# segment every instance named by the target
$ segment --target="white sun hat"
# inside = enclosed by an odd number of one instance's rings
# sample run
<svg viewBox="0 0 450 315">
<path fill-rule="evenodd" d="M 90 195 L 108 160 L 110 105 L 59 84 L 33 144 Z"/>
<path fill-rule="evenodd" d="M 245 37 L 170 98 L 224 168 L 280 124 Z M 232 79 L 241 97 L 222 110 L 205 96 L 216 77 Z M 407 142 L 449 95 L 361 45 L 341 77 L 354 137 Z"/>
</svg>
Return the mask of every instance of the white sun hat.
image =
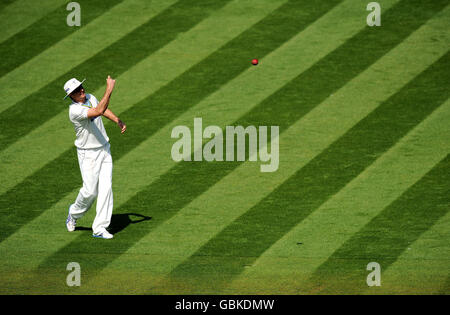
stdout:
<svg viewBox="0 0 450 315">
<path fill-rule="evenodd" d="M 66 93 L 66 96 L 63 98 L 65 99 L 77 88 L 87 79 L 85 79 L 81 82 L 76 79 L 77 78 L 73 78 L 69 80 L 64 84 L 64 89 Z"/>
</svg>

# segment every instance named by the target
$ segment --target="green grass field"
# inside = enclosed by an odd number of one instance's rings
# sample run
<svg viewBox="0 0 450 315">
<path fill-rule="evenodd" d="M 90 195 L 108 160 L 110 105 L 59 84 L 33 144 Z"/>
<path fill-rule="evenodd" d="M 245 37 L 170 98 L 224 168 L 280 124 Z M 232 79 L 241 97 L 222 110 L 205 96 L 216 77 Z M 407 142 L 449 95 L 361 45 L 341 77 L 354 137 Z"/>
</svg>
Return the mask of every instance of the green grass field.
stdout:
<svg viewBox="0 0 450 315">
<path fill-rule="evenodd" d="M 0 120 L 2 124 L 0 142 L 0 294 L 446 294 L 450 294 L 450 0 L 380 0 L 382 25 L 369 27 L 366 22 L 368 1 L 354 0 L 77 0 L 81 8 L 81 26 L 67 26 L 67 0 L 5 0 L 0 3 Z M 107 74 L 118 80 L 109 106 L 129 127 L 122 136 L 118 127 L 103 117 L 110 140 L 114 166 L 114 210 L 110 230 L 116 235 L 112 241 L 92 238 L 91 224 L 95 215 L 95 203 L 71 234 L 65 228 L 68 206 L 74 201 L 82 184 L 74 143 L 75 135 L 67 114 L 70 101 L 64 99 L 63 84 L 72 77 L 87 79 L 83 87 L 99 99 L 103 96 Z M 232 161 L 173 161 L 171 129 L 182 124 L 193 130 L 195 117 L 201 117 L 205 126 L 279 126 L 279 168 L 274 172 L 260 172 L 261 161 Z M 68 263 L 77 261 L 81 268 L 81 286 L 67 286 Z M 367 286 L 369 262 L 377 262 L 381 268 L 381 286 Z M 250 63 L 253 58 L 260 59 L 256 67 Z"/>
</svg>

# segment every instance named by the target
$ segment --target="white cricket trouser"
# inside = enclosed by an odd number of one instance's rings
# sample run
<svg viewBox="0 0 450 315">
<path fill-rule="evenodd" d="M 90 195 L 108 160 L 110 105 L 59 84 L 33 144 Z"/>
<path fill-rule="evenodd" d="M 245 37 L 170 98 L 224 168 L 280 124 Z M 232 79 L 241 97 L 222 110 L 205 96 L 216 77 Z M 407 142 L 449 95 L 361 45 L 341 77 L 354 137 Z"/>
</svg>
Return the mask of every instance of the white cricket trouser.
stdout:
<svg viewBox="0 0 450 315">
<path fill-rule="evenodd" d="M 83 186 L 80 190 L 75 202 L 71 206 L 69 210 L 71 216 L 75 219 L 81 218 L 89 209 L 97 197 L 96 216 L 92 225 L 92 229 L 95 234 L 103 232 L 109 225 L 111 221 L 113 206 L 112 179 L 112 170 L 113 166 L 109 142 L 102 147 L 94 149 L 77 149 L 79 164 L 83 181 Z"/>
</svg>

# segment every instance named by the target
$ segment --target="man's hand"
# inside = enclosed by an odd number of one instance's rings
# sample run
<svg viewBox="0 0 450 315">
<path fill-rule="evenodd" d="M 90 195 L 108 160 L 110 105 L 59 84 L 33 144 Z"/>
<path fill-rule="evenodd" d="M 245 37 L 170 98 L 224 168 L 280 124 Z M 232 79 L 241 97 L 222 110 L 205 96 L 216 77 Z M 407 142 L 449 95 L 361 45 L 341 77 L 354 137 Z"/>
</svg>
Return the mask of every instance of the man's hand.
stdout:
<svg viewBox="0 0 450 315">
<path fill-rule="evenodd" d="M 115 84 L 115 80 L 113 79 L 108 75 L 107 80 L 106 78 L 107 84 L 107 90 L 111 92 L 113 91 Z"/>
<path fill-rule="evenodd" d="M 103 116 L 107 118 L 117 124 L 121 130 L 121 133 L 123 133 L 126 131 L 126 127 L 125 123 L 124 123 L 109 109 L 108 109 L 104 112 Z"/>
<path fill-rule="evenodd" d="M 123 134 L 126 130 L 126 125 L 119 119 L 117 123 L 119 127 L 120 129 L 121 127 L 121 133 Z"/>
</svg>

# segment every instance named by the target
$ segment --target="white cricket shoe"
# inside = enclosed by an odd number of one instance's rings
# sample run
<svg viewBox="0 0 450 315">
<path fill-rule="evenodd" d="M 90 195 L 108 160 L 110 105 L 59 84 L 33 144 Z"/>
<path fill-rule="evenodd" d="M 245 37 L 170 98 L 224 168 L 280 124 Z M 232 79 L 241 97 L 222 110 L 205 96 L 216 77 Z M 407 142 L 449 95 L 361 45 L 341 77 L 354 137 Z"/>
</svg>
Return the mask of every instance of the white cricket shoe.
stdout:
<svg viewBox="0 0 450 315">
<path fill-rule="evenodd" d="M 107 231 L 105 230 L 99 233 L 95 233 L 94 232 L 93 237 L 107 239 L 112 239 L 113 237 L 113 235 Z"/>
<path fill-rule="evenodd" d="M 66 226 L 68 231 L 71 232 L 75 231 L 76 224 L 76 220 L 70 215 L 70 207 L 69 205 L 69 210 L 67 219 L 66 220 Z"/>
</svg>

